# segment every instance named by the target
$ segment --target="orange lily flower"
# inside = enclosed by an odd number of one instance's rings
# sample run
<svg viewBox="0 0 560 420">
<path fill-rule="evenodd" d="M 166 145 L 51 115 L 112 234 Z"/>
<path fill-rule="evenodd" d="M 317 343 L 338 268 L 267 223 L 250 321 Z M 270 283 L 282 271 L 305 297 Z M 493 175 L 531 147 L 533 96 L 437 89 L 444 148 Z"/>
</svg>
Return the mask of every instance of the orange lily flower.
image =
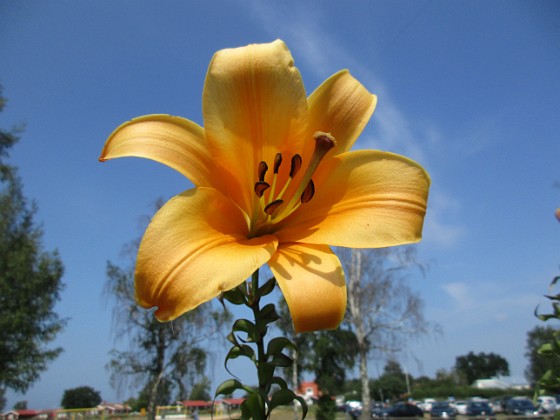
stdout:
<svg viewBox="0 0 560 420">
<path fill-rule="evenodd" d="M 186 176 L 196 186 L 170 199 L 157 213 L 146 230 L 139 249 L 135 274 L 137 303 L 147 308 L 157 306 L 156 317 L 162 321 L 171 320 L 243 282 L 262 265 L 268 263 L 286 299 L 297 332 L 336 328 L 343 319 L 347 300 L 345 281 L 341 263 L 329 246 L 364 248 L 386 247 L 420 241 L 430 181 L 423 168 L 413 161 L 399 155 L 373 150 L 349 151 L 373 113 L 377 99 L 346 71 L 335 73 L 307 97 L 300 74 L 286 45 L 278 40 L 272 43 L 222 50 L 215 54 L 209 66 L 203 93 L 203 127 L 187 119 L 164 115 L 150 115 L 137 118 L 118 127 L 108 139 L 100 157 L 101 161 L 124 156 L 144 157 L 165 164 Z"/>
</svg>

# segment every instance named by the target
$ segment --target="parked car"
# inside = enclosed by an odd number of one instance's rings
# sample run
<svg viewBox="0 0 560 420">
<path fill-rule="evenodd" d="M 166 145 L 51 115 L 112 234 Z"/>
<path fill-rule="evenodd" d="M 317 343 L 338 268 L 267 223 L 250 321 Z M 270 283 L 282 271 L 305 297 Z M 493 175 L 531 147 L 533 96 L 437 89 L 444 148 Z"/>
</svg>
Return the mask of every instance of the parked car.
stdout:
<svg viewBox="0 0 560 420">
<path fill-rule="evenodd" d="M 494 412 L 488 403 L 484 401 L 469 401 L 467 404 L 466 415 L 471 417 L 480 416 L 493 416 Z"/>
<path fill-rule="evenodd" d="M 462 400 L 457 400 L 453 402 L 452 405 L 456 410 L 458 414 L 462 415 L 466 415 L 467 403 L 466 401 Z"/>
<path fill-rule="evenodd" d="M 371 417 L 383 417 L 383 413 L 387 410 L 384 404 L 380 402 L 374 401 L 371 406 L 370 411 Z"/>
<path fill-rule="evenodd" d="M 555 413 L 557 409 L 557 405 L 556 398 L 551 396 L 539 396 L 537 399 L 537 406 L 539 412 L 545 414 L 551 414 Z"/>
<path fill-rule="evenodd" d="M 436 402 L 432 403 L 431 412 L 431 418 L 455 418 L 457 414 L 457 410 L 448 402 L 440 401 L 442 402 Z"/>
<path fill-rule="evenodd" d="M 432 404 L 436 402 L 436 400 L 432 398 L 425 398 L 423 401 L 418 404 L 418 407 L 424 412 L 430 412 L 432 407 Z"/>
<path fill-rule="evenodd" d="M 504 412 L 505 402 L 509 397 L 495 397 L 490 399 L 490 406 L 495 414 Z"/>
<path fill-rule="evenodd" d="M 357 418 L 361 415 L 362 409 L 362 402 L 360 401 L 346 401 L 345 405 L 344 406 L 344 410 L 349 416 L 353 418 Z"/>
<path fill-rule="evenodd" d="M 505 412 L 510 415 L 534 416 L 538 416 L 539 414 L 538 410 L 530 399 L 525 397 L 516 397 L 509 399 L 506 403 Z"/>
<path fill-rule="evenodd" d="M 371 416 L 375 418 L 396 417 L 413 417 L 422 418 L 424 413 L 420 408 L 415 405 L 408 403 L 400 402 L 395 404 L 389 408 L 378 411 L 371 410 Z"/>
</svg>

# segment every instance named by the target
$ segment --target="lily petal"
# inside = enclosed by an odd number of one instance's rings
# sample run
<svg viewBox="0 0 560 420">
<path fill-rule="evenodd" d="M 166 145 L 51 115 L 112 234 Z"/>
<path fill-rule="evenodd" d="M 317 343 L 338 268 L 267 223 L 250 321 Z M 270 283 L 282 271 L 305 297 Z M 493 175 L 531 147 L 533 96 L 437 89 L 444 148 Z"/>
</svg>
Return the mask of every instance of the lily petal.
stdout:
<svg viewBox="0 0 560 420">
<path fill-rule="evenodd" d="M 209 67 L 203 92 L 203 117 L 207 137 L 217 168 L 228 187 L 228 191 L 234 201 L 248 213 L 256 198 L 252 188 L 257 180 L 258 165 L 262 160 L 272 165 L 276 153 L 284 153 L 286 159 L 290 159 L 294 150 L 298 149 L 306 131 L 307 99 L 301 76 L 286 45 L 281 40 L 269 44 L 251 45 L 240 48 L 221 50 L 214 55 Z"/>
<path fill-rule="evenodd" d="M 362 150 L 343 154 L 323 164 L 316 185 L 316 194 L 309 203 L 304 204 L 288 218 L 279 224 L 279 229 L 275 234 L 281 242 L 299 242 L 358 248 L 377 248 L 416 242 L 420 240 L 427 203 L 430 180 L 424 169 L 414 161 L 399 155 L 380 151 Z"/>
<path fill-rule="evenodd" d="M 337 143 L 335 147 L 330 153 L 336 155 L 348 151 L 359 136 L 373 113 L 377 103 L 377 97 L 371 93 L 345 69 L 333 75 L 319 86 L 309 97 L 309 139 L 317 131 L 329 132 L 335 138 Z"/>
<path fill-rule="evenodd" d="M 213 174 L 214 166 L 206 141 L 203 128 L 191 121 L 183 118 L 166 115 L 149 115 L 136 118 L 119 126 L 110 136 L 106 142 L 99 159 L 101 161 L 122 157 L 141 157 L 153 160 L 173 168 L 188 178 L 196 186 L 212 186 L 217 187 L 217 180 Z"/>
<path fill-rule="evenodd" d="M 135 285 L 137 302 L 142 306 L 148 308 L 157 306 L 156 317 L 162 321 L 171 320 L 245 281 L 255 270 L 268 261 L 277 248 L 277 239 L 269 235 L 247 240 L 247 225 L 239 209 L 218 190 L 206 188 L 200 188 L 187 191 L 173 198 L 160 209 L 148 227 L 140 245 L 135 272 Z"/>
<path fill-rule="evenodd" d="M 296 332 L 303 332 L 336 328 L 342 320 L 345 313 L 347 297 L 344 273 L 340 261 L 328 246 L 322 245 L 292 244 L 282 244 L 268 263 L 278 283 L 287 302 Z"/>
</svg>

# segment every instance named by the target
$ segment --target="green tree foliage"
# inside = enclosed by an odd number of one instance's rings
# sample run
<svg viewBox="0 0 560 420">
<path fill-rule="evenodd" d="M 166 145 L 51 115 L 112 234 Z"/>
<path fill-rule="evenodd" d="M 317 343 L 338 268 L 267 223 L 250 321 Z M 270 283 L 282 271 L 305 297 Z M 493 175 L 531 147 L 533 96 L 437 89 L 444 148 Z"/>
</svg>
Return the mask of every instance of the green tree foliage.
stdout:
<svg viewBox="0 0 560 420">
<path fill-rule="evenodd" d="M 24 410 L 28 409 L 28 402 L 24 400 L 23 401 L 19 401 L 14 404 L 14 410 Z"/>
<path fill-rule="evenodd" d="M 305 371 L 313 373 L 321 393 L 324 397 L 319 400 L 316 418 L 325 420 L 334 418 L 335 408 L 334 396 L 345 392 L 346 373 L 354 366 L 357 349 L 357 343 L 355 335 L 344 323 L 337 329 L 328 331 L 323 331 L 301 334 L 295 334 L 286 302 L 282 297 L 278 304 L 280 319 L 277 323 L 282 333 L 296 345 L 297 349 L 293 356 L 294 366 L 287 369 L 288 376 L 292 376 L 292 386 L 295 390 L 301 374 Z"/>
<path fill-rule="evenodd" d="M 357 345 L 355 335 L 343 325 L 334 330 L 313 332 L 306 334 L 307 342 L 306 351 L 300 355 L 304 369 L 314 373 L 316 382 L 322 394 L 316 416 L 322 420 L 334 419 L 334 396 L 343 393 L 347 372 L 354 367 Z"/>
<path fill-rule="evenodd" d="M 19 139 L 18 130 L 0 130 L 0 391 L 7 388 L 22 392 L 27 390 L 47 367 L 48 363 L 54 359 L 62 352 L 62 348 L 48 348 L 47 345 L 54 340 L 65 324 L 54 311 L 55 304 L 59 300 L 62 289 L 63 264 L 57 252 L 47 252 L 43 250 L 42 240 L 43 230 L 33 222 L 37 207 L 25 198 L 21 181 L 15 167 L 6 162 L 12 148 Z M 0 112 L 3 108 L 5 103 L 0 90 Z"/>
<path fill-rule="evenodd" d="M 384 368 L 383 374 L 376 380 L 372 382 L 371 386 L 373 394 L 383 401 L 388 400 L 392 401 L 400 399 L 406 394 L 408 388 L 405 374 L 397 361 L 393 360 L 389 360 Z"/>
<path fill-rule="evenodd" d="M 321 331 L 313 333 L 308 339 L 310 343 L 312 358 L 307 360 L 307 370 L 314 372 L 316 381 L 323 394 L 327 394 L 332 396 L 336 395 L 342 391 L 346 376 L 347 371 L 354 367 L 356 347 L 356 342 L 355 337 L 351 331 L 340 326 L 338 329 L 329 331 Z"/>
<path fill-rule="evenodd" d="M 107 366 L 111 373 L 111 384 L 119 389 L 128 384 L 143 389 L 137 401 L 146 404 L 139 408 L 147 408 L 149 418 L 155 418 L 156 405 L 166 405 L 175 400 L 187 399 L 189 388 L 203 377 L 206 366 L 208 340 L 217 332 L 229 317 L 227 313 L 213 309 L 211 303 L 202 305 L 170 323 L 162 323 L 156 320 L 152 312 L 137 306 L 134 295 L 134 264 L 131 260 L 127 266 L 121 267 L 109 262 L 107 266 L 106 296 L 115 301 L 114 312 L 117 327 L 115 331 L 117 337 L 129 337 L 130 349 L 126 351 L 114 349 L 111 353 L 111 359 Z M 135 255 L 139 241 L 134 241 L 126 249 L 128 256 Z"/>
<path fill-rule="evenodd" d="M 6 400 L 5 393 L 4 389 L 1 389 L 0 387 L 0 412 L 4 412 L 3 411 L 6 405 Z"/>
<path fill-rule="evenodd" d="M 193 400 L 210 401 L 212 398 L 210 394 L 210 388 L 211 384 L 209 379 L 207 377 L 203 377 L 201 380 L 193 385 L 191 392 L 189 396 L 189 400 Z"/>
<path fill-rule="evenodd" d="M 65 390 L 61 401 L 61 405 L 66 409 L 91 408 L 95 407 L 100 404 L 102 400 L 99 392 L 88 386 L 82 386 L 74 388 Z"/>
<path fill-rule="evenodd" d="M 558 329 L 551 326 L 537 326 L 527 333 L 526 350 L 525 356 L 528 358 L 529 363 L 524 374 L 530 383 L 534 386 L 547 372 L 551 372 L 547 375 L 556 378 L 560 378 L 560 357 L 551 357 L 547 354 L 539 351 L 545 345 L 551 343 L 556 343 L 557 339 L 556 334 L 558 333 Z M 560 392 L 559 388 L 556 392 Z"/>
<path fill-rule="evenodd" d="M 473 352 L 470 352 L 466 355 L 456 357 L 455 369 L 458 374 L 462 377 L 466 384 L 471 384 L 478 379 L 486 379 L 500 375 L 509 375 L 509 365 L 506 359 L 496 354 L 492 353 L 487 354 L 482 352 L 478 354 L 474 354 Z"/>
<path fill-rule="evenodd" d="M 318 403 L 318 407 L 315 414 L 315 420 L 331 420 L 335 419 L 336 415 L 336 403 L 332 396 L 328 395 L 320 395 Z"/>
</svg>

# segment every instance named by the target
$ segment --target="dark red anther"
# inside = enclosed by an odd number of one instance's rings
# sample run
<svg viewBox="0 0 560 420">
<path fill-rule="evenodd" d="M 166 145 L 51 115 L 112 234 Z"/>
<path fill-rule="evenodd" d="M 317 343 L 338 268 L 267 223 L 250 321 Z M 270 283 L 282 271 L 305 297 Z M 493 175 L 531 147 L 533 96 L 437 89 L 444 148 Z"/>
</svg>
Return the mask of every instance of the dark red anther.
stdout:
<svg viewBox="0 0 560 420">
<path fill-rule="evenodd" d="M 277 199 L 268 204 L 264 209 L 265 213 L 269 215 L 272 215 L 277 208 L 283 203 L 283 200 L 279 199 Z"/>
<path fill-rule="evenodd" d="M 292 157 L 291 162 L 291 167 L 290 172 L 289 174 L 290 178 L 294 178 L 300 169 L 302 165 L 302 160 L 301 155 L 297 154 Z"/>
<path fill-rule="evenodd" d="M 258 170 L 258 178 L 260 182 L 264 182 L 264 178 L 266 173 L 268 169 L 266 162 L 262 161 L 259 163 Z"/>
<path fill-rule="evenodd" d="M 264 192 L 271 186 L 269 184 L 263 181 L 260 181 L 255 183 L 254 190 L 256 194 L 259 198 L 263 196 Z"/>
<path fill-rule="evenodd" d="M 273 170 L 274 168 L 274 174 L 277 174 L 279 170 L 279 168 L 282 162 L 282 155 L 281 153 L 277 153 L 274 160 L 274 165 Z"/>
<path fill-rule="evenodd" d="M 301 204 L 306 203 L 310 201 L 313 198 L 315 191 L 313 180 L 310 180 L 306 187 L 301 196 Z"/>
</svg>

